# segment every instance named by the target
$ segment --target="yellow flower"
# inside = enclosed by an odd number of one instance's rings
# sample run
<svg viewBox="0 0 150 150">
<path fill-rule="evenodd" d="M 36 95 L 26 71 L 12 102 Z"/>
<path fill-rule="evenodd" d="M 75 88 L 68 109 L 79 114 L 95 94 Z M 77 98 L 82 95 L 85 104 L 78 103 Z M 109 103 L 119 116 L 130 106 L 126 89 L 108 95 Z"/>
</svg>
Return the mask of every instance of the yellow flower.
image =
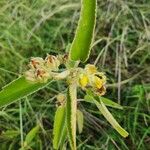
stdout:
<svg viewBox="0 0 150 150">
<path fill-rule="evenodd" d="M 106 85 L 106 77 L 104 73 L 102 72 L 98 72 L 97 68 L 93 65 L 89 64 L 85 66 L 85 68 L 81 74 L 80 73 L 79 80 L 79 84 L 82 88 L 86 90 L 88 88 L 90 88 L 99 95 L 104 95 L 106 92 L 105 83 Z"/>
<path fill-rule="evenodd" d="M 96 76 L 102 80 L 103 82 L 103 84 L 105 84 L 107 79 L 103 72 L 98 72 L 94 75 Z"/>
<path fill-rule="evenodd" d="M 88 76 L 84 74 L 81 74 L 79 78 L 79 83 L 81 87 L 86 87 L 88 83 L 89 79 L 88 81 Z"/>
<path fill-rule="evenodd" d="M 92 77 L 92 84 L 94 88 L 100 89 L 103 85 L 103 80 L 98 77 L 95 75 Z"/>
</svg>

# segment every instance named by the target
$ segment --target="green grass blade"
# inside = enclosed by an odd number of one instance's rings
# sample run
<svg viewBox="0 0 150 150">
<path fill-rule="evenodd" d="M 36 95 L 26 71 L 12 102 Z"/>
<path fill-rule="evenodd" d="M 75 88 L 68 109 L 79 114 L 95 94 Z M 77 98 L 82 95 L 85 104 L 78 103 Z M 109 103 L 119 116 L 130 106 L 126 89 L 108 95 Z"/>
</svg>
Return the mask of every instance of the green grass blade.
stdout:
<svg viewBox="0 0 150 150">
<path fill-rule="evenodd" d="M 26 80 L 25 77 L 22 76 L 15 80 L 10 83 L 4 87 L 3 88 L 0 92 L 0 107 L 5 106 L 3 105 L 7 105 L 15 101 L 24 97 L 33 93 L 47 85 L 46 83 L 34 83 Z"/>
<path fill-rule="evenodd" d="M 40 126 L 38 125 L 36 126 L 30 130 L 28 134 L 26 136 L 25 140 L 25 144 L 23 145 L 29 145 L 36 136 L 40 128 Z"/>
<path fill-rule="evenodd" d="M 76 115 L 77 107 L 76 92 L 76 84 L 73 84 L 69 85 L 69 87 L 67 93 L 67 122 L 68 136 L 70 144 L 70 146 L 72 150 L 76 150 Z"/>
<path fill-rule="evenodd" d="M 128 132 L 121 127 L 112 115 L 108 110 L 102 101 L 101 99 L 99 103 L 97 100 L 93 99 L 94 103 L 95 103 L 99 110 L 107 120 L 119 134 L 124 137 L 124 138 L 128 136 Z"/>
<path fill-rule="evenodd" d="M 53 135 L 54 135 L 53 142 L 53 148 L 57 150 L 59 149 L 61 145 L 63 145 L 64 142 L 66 138 L 66 109 L 65 111 L 66 107 L 64 106 L 59 106 L 57 109 L 57 110 L 55 114 L 54 124 Z"/>
<path fill-rule="evenodd" d="M 81 12 L 79 21 L 75 36 L 75 37 L 71 46 L 70 55 L 70 59 L 75 61 L 80 60 L 84 62 L 88 59 L 90 53 L 91 45 L 93 39 L 93 35 L 95 26 L 96 14 L 96 9 L 97 1 L 95 0 L 82 0 Z"/>
<path fill-rule="evenodd" d="M 20 132 L 17 130 L 6 130 L 6 131 L 1 133 L 0 137 L 0 141 L 5 140 L 12 140 L 18 136 L 19 134 L 20 136 Z"/>
</svg>

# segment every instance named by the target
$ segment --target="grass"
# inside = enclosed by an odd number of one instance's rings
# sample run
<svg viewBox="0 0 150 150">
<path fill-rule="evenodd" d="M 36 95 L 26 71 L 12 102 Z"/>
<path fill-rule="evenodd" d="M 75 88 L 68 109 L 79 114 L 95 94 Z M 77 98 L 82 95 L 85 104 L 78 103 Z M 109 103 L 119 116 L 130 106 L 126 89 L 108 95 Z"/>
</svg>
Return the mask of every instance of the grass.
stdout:
<svg viewBox="0 0 150 150">
<path fill-rule="evenodd" d="M 123 1 L 115 0 L 98 0 L 98 12 L 96 29 L 95 34 L 95 39 L 92 48 L 92 53 L 88 62 L 93 63 L 101 70 L 105 71 L 108 77 L 108 88 L 106 96 L 124 106 L 124 111 L 120 110 L 109 108 L 115 117 L 130 134 L 128 138 L 124 139 L 118 135 L 100 114 L 94 106 L 83 103 L 79 105 L 80 109 L 84 112 L 85 120 L 83 133 L 77 136 L 78 150 L 99 150 L 104 149 L 111 150 L 115 149 L 122 150 L 145 150 L 149 149 L 150 141 L 150 90 L 150 80 L 149 76 L 150 70 L 149 66 L 150 58 L 150 0 L 127 0 Z M 57 54 L 61 54 L 68 50 L 73 38 L 79 16 L 80 0 L 57 0 L 53 1 L 45 0 L 1 0 L 0 3 L 0 76 L 0 87 L 1 87 L 13 80 L 26 69 L 26 65 L 31 56 L 39 56 L 44 57 L 46 53 Z M 54 114 L 56 109 L 55 98 L 58 93 L 64 91 L 66 85 L 62 82 L 56 82 L 56 84 L 52 84 L 45 89 L 22 100 L 0 109 L 0 150 L 15 150 L 19 149 L 29 131 L 38 124 L 41 126 L 40 132 L 32 142 L 30 146 L 36 150 L 52 150 L 52 133 Z M 84 94 L 79 90 L 81 99 Z"/>
</svg>

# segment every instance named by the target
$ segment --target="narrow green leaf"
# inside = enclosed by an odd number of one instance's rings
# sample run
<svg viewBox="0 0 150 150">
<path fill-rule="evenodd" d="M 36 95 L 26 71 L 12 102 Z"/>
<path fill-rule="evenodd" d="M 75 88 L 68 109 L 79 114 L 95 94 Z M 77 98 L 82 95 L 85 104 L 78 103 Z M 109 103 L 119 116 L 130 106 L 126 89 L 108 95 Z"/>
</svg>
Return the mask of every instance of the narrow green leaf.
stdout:
<svg viewBox="0 0 150 150">
<path fill-rule="evenodd" d="M 57 109 L 56 113 L 55 114 L 54 124 L 53 133 L 54 137 L 53 140 L 53 148 L 58 150 L 59 149 L 61 145 L 63 145 L 66 138 L 66 133 L 67 135 L 66 130 L 66 109 L 65 111 L 66 107 L 64 106 L 59 106 Z"/>
<path fill-rule="evenodd" d="M 82 0 L 81 9 L 80 17 L 78 25 L 76 32 L 75 37 L 71 46 L 70 54 L 70 59 L 75 61 L 80 60 L 84 62 L 88 59 L 90 53 L 91 45 L 93 39 L 93 35 L 95 26 L 96 18 L 96 8 L 97 0 Z"/>
<path fill-rule="evenodd" d="M 28 134 L 26 136 L 25 140 L 25 144 L 23 145 L 29 145 L 36 136 L 39 131 L 40 127 L 38 124 L 37 126 L 36 126 L 30 130 Z"/>
<path fill-rule="evenodd" d="M 26 80 L 25 77 L 22 76 L 15 80 L 10 83 L 4 87 L 3 88 L 1 92 L 0 90 L 0 107 L 3 107 L 1 106 L 7 105 L 13 102 L 26 96 L 31 94 L 44 87 L 48 84 L 44 83 L 37 83 L 31 82 Z"/>
<path fill-rule="evenodd" d="M 77 105 L 76 92 L 77 94 L 76 88 L 76 84 L 73 84 L 69 85 L 69 87 L 67 93 L 67 122 L 68 136 L 70 144 L 70 146 L 72 150 L 76 150 L 76 117 Z"/>
<path fill-rule="evenodd" d="M 77 110 L 77 121 L 78 129 L 79 133 L 82 133 L 83 129 L 84 119 L 83 113 L 79 110 Z"/>
<path fill-rule="evenodd" d="M 112 115 L 108 110 L 101 99 L 100 98 L 100 102 L 96 101 L 98 100 L 93 99 L 94 103 L 95 103 L 99 110 L 104 116 L 107 120 L 113 127 L 121 136 L 126 137 L 128 136 L 128 132 L 121 127 Z"/>
<path fill-rule="evenodd" d="M 119 109 L 123 109 L 123 107 L 117 103 L 112 101 L 112 100 L 109 99 L 104 97 L 100 97 L 102 101 L 105 105 L 110 107 Z M 93 99 L 93 97 L 87 94 L 88 95 L 85 95 L 84 99 L 85 101 L 90 103 L 94 103 L 92 99 Z"/>
<path fill-rule="evenodd" d="M 123 107 L 119 104 L 109 99 L 104 97 L 100 97 L 101 101 L 107 106 L 114 108 L 121 109 L 123 109 Z"/>
</svg>

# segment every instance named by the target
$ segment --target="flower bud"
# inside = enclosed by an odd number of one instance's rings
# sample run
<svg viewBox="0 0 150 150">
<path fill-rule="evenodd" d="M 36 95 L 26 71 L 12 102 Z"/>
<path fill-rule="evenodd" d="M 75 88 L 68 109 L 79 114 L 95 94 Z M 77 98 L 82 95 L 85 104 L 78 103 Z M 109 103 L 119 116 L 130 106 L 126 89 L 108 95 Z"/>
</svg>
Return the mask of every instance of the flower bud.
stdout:
<svg viewBox="0 0 150 150">
<path fill-rule="evenodd" d="M 32 57 L 29 65 L 31 69 L 36 69 L 44 65 L 44 60 L 42 58 L 38 57 Z"/>
<path fill-rule="evenodd" d="M 26 79 L 32 82 L 35 82 L 36 80 L 35 74 L 33 70 L 29 69 L 31 70 L 26 71 L 25 74 Z"/>
<path fill-rule="evenodd" d="M 85 70 L 87 73 L 89 75 L 93 74 L 97 72 L 97 68 L 93 65 L 89 64 L 85 66 Z"/>
<path fill-rule="evenodd" d="M 57 71 L 60 64 L 60 62 L 57 57 L 56 57 L 52 55 L 48 55 L 45 60 L 46 66 L 49 70 Z"/>
<path fill-rule="evenodd" d="M 37 69 L 39 70 L 36 70 L 36 74 L 37 80 L 38 80 L 42 82 L 47 82 L 47 81 L 50 77 L 49 73 L 45 70 L 41 69 Z"/>
<path fill-rule="evenodd" d="M 59 93 L 56 98 L 57 98 L 57 102 L 61 104 L 61 105 L 65 102 L 66 98 L 66 95 L 61 93 Z"/>
</svg>

